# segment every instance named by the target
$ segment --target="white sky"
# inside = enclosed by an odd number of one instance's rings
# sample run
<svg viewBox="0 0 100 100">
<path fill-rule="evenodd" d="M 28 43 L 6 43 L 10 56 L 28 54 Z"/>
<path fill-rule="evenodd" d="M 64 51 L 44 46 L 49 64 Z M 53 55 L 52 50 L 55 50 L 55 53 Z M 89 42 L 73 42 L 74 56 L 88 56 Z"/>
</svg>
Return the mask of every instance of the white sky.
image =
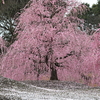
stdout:
<svg viewBox="0 0 100 100">
<path fill-rule="evenodd" d="M 91 4 L 96 4 L 97 2 L 97 0 L 77 0 L 79 1 L 90 4 L 91 7 L 93 5 Z"/>
</svg>

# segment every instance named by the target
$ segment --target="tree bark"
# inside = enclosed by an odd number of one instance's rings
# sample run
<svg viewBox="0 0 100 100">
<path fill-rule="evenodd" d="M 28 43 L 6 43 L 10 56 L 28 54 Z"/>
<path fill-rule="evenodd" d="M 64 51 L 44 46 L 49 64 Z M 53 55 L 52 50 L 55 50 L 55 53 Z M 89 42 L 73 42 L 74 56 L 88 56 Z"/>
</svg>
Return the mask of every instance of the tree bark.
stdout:
<svg viewBox="0 0 100 100">
<path fill-rule="evenodd" d="M 52 67 L 51 70 L 51 75 L 50 80 L 58 80 L 57 73 L 57 72 L 56 68 Z"/>
</svg>

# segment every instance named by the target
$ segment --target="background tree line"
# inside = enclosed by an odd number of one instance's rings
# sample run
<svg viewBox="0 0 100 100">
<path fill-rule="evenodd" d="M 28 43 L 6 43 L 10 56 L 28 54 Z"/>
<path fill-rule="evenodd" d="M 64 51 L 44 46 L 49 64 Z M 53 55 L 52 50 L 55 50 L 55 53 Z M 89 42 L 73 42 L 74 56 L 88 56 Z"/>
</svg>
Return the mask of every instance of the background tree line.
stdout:
<svg viewBox="0 0 100 100">
<path fill-rule="evenodd" d="M 88 32 L 89 36 L 91 32 L 92 31 L 96 31 L 94 30 L 100 27 L 100 0 L 98 0 L 97 3 L 98 4 L 93 4 L 91 8 L 90 5 L 86 3 L 85 5 L 89 8 L 88 9 L 82 16 L 78 16 L 81 18 L 85 20 L 85 28 L 89 29 L 88 30 L 87 34 Z M 93 33 L 94 32 L 92 32 L 92 33 Z"/>
<path fill-rule="evenodd" d="M 22 8 L 26 5 L 29 0 L 5 0 L 5 4 L 2 4 L 1 0 L 0 3 L 0 34 L 2 35 L 3 39 L 7 41 L 8 42 L 7 46 L 8 46 L 13 43 L 16 39 L 17 34 L 13 34 L 14 32 L 14 30 L 17 24 L 16 23 L 14 19 L 15 14 L 18 12 L 20 13 Z M 100 0 L 98 0 L 97 4 L 93 4 L 91 8 L 90 5 L 86 3 L 85 5 L 89 8 L 88 9 L 83 15 L 80 16 L 79 14 L 79 17 L 85 20 L 84 31 L 85 29 L 88 30 L 87 34 L 91 35 L 89 34 L 93 32 L 90 31 L 94 31 L 94 30 L 99 27 L 100 19 Z"/>
</svg>

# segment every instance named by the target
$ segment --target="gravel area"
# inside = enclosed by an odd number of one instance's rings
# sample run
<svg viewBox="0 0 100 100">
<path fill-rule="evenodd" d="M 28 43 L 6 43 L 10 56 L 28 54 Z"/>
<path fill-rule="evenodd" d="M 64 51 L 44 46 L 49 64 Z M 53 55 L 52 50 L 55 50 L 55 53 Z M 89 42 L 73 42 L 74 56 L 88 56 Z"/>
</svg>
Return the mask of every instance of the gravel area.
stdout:
<svg viewBox="0 0 100 100">
<path fill-rule="evenodd" d="M 0 100 L 100 100 L 100 90 L 99 86 L 98 88 L 92 88 L 87 86 L 83 84 L 79 84 L 74 82 L 55 81 L 28 81 L 20 82 L 12 80 L 6 78 L 0 77 Z"/>
<path fill-rule="evenodd" d="M 81 84 L 74 82 L 60 81 L 24 81 L 24 83 L 30 84 L 35 86 L 40 87 L 51 89 L 60 90 L 73 89 L 91 89 L 94 87 L 90 87 L 84 84 Z M 98 86 L 98 88 L 99 88 L 99 87 Z"/>
</svg>

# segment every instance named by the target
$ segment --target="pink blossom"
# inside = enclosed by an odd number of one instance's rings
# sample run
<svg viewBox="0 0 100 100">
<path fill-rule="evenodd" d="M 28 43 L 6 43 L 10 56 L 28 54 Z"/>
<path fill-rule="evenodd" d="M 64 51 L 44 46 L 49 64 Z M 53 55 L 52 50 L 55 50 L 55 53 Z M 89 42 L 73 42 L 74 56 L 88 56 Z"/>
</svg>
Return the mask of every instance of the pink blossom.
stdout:
<svg viewBox="0 0 100 100">
<path fill-rule="evenodd" d="M 21 14 L 17 19 L 19 23 L 18 24 L 16 28 L 15 32 L 18 33 L 18 40 L 17 40 L 12 44 L 7 52 L 3 57 L 1 64 L 2 72 L 1 74 L 2 76 L 17 80 L 40 80 L 44 77 L 48 79 L 56 79 L 63 80 L 80 82 L 90 84 L 95 84 L 100 85 L 99 81 L 100 79 L 99 75 L 100 71 L 99 65 L 99 40 L 97 40 L 98 37 L 100 33 L 99 31 L 98 35 L 89 36 L 83 31 L 78 28 L 78 26 L 84 27 L 84 21 L 78 18 L 76 15 L 85 11 L 85 7 L 76 1 L 74 0 L 66 0 L 68 1 L 62 0 L 32 0 L 29 2 L 30 4 L 27 9 L 28 4 L 23 8 L 23 12 Z M 72 10 L 73 14 L 70 14 Z M 66 12 L 66 17 L 64 16 L 65 14 Z M 77 11 L 77 7 L 79 8 Z"/>
</svg>

